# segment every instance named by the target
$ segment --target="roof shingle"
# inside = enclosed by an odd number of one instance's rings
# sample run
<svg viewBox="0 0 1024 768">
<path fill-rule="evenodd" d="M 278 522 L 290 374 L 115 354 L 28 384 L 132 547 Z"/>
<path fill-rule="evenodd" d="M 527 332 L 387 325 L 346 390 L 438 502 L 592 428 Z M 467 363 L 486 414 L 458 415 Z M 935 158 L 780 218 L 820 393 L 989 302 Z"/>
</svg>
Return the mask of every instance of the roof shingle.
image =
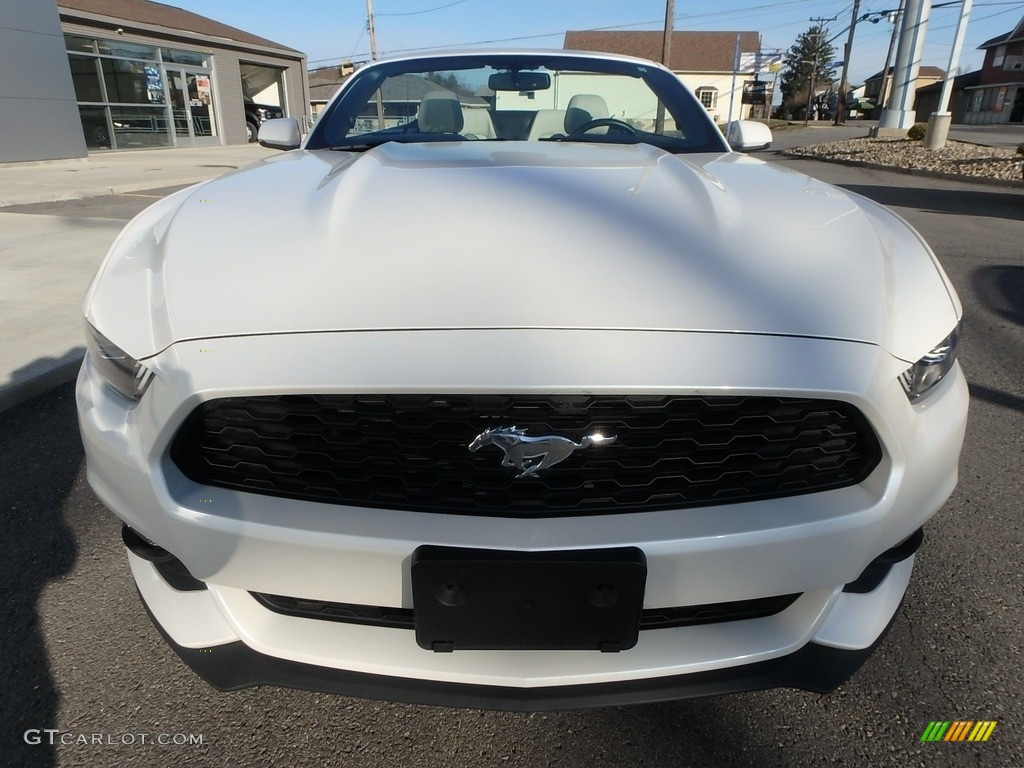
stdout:
<svg viewBox="0 0 1024 768">
<path fill-rule="evenodd" d="M 58 0 L 58 9 L 61 13 L 77 11 L 121 20 L 188 31 L 206 36 L 224 38 L 239 43 L 262 46 L 297 53 L 301 52 L 275 42 L 177 7 L 147 0 Z"/>
</svg>

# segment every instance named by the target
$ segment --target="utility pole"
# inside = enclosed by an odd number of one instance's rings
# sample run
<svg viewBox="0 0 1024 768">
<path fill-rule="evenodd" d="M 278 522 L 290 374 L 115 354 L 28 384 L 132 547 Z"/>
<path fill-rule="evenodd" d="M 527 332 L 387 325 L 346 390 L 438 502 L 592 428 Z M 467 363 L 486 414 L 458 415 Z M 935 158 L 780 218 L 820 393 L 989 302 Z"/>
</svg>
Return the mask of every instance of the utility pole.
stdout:
<svg viewBox="0 0 1024 768">
<path fill-rule="evenodd" d="M 834 125 L 845 125 L 847 108 L 846 95 L 848 88 L 848 75 L 853 42 L 860 4 L 860 0 L 854 0 L 848 39 L 844 48 L 844 60 L 838 95 L 837 110 Z"/>
<path fill-rule="evenodd" d="M 666 0 L 665 20 L 664 25 L 661 63 L 667 68 L 671 70 L 671 50 L 672 38 L 674 30 L 674 14 L 675 0 Z M 659 134 L 663 133 L 665 111 L 664 104 L 659 100 L 657 107 L 656 118 L 655 132 Z"/>
<path fill-rule="evenodd" d="M 378 51 L 372 0 L 366 0 L 367 12 L 367 25 L 371 50 L 371 61 L 378 61 Z"/>
<path fill-rule="evenodd" d="M 371 51 L 371 61 L 378 61 L 378 51 L 372 0 L 366 0 L 367 12 L 367 27 L 369 36 Z M 383 102 L 382 93 L 379 87 L 376 92 L 376 105 L 378 130 L 383 130 L 385 126 Z"/>
<path fill-rule="evenodd" d="M 665 22 L 664 25 L 662 54 L 661 63 L 665 66 L 671 69 L 670 65 L 672 37 L 674 29 L 674 14 L 675 0 L 666 0 Z"/>
<path fill-rule="evenodd" d="M 972 5 L 972 0 L 963 0 L 962 7 L 950 55 L 939 103 L 938 110 L 929 117 L 926 133 L 923 143 L 925 148 L 931 150 L 938 150 L 943 148 L 946 141 L 951 120 L 951 113 L 947 111 L 952 88 L 966 30 L 968 19 Z"/>
<path fill-rule="evenodd" d="M 738 71 L 740 64 L 741 33 L 736 34 L 732 79 L 730 94 L 729 110 L 727 124 L 733 122 L 733 113 Z M 760 50 L 760 38 L 758 44 L 758 50 Z M 742 114 L 742 104 L 741 106 L 741 116 Z"/>
</svg>

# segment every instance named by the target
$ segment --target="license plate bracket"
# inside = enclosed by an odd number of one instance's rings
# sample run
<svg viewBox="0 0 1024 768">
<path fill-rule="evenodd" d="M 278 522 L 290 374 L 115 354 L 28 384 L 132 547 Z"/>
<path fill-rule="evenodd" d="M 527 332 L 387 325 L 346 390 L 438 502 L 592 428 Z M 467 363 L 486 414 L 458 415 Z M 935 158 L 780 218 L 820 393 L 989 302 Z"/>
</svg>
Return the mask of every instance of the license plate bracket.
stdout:
<svg viewBox="0 0 1024 768">
<path fill-rule="evenodd" d="M 416 548 L 412 558 L 412 582 L 416 641 L 420 647 L 437 652 L 460 650 L 591 650 L 609 652 L 627 650 L 637 643 L 646 579 L 646 560 L 641 549 L 633 547 L 532 552 L 461 548 L 427 545 Z"/>
</svg>

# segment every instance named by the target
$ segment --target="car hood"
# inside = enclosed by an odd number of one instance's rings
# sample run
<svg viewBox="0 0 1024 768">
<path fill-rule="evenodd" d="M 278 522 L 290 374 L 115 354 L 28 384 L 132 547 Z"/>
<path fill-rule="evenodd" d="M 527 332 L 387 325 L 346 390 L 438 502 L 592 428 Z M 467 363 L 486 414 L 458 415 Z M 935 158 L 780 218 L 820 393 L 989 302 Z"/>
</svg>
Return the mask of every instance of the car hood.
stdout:
<svg viewBox="0 0 1024 768">
<path fill-rule="evenodd" d="M 175 195 L 141 215 L 120 237 L 86 300 L 89 319 L 133 355 L 144 357 L 180 340 L 244 334 L 393 329 L 498 328 L 646 329 L 811 336 L 879 344 L 913 362 L 954 326 L 960 310 L 937 263 L 913 229 L 882 207 L 816 180 L 740 154 L 673 156 L 650 146 L 552 143 L 461 142 L 418 145 L 390 143 L 364 152 L 293 151 Z"/>
</svg>

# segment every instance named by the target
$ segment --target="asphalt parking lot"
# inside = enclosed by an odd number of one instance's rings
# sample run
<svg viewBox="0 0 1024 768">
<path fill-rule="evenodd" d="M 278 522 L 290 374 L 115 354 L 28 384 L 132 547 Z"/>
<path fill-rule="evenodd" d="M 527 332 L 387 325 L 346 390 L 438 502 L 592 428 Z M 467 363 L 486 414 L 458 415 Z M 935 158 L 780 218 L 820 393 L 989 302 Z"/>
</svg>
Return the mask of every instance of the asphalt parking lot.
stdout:
<svg viewBox="0 0 1024 768">
<path fill-rule="evenodd" d="M 923 233 L 957 286 L 966 311 L 961 360 L 971 384 L 972 408 L 957 492 L 928 528 L 909 592 L 891 633 L 859 674 L 829 697 L 793 691 L 771 691 L 667 704 L 539 714 L 512 714 L 383 703 L 271 688 L 219 694 L 193 676 L 155 633 L 138 600 L 119 539 L 119 525 L 89 491 L 75 417 L 72 385 L 64 385 L 0 415 L 0 538 L 8 549 L 0 564 L 4 693 L 0 695 L 1 763 L 30 766 L 505 766 L 1023 766 L 1024 735 L 1022 663 L 1024 600 L 1021 501 L 1024 489 L 1024 252 L 1024 193 L 801 161 L 783 161 L 765 156 L 890 205 Z M 160 191 L 18 207 L 18 212 L 126 219 Z M 999 723 L 986 743 L 920 743 L 923 731 L 932 720 L 995 720 Z"/>
</svg>

